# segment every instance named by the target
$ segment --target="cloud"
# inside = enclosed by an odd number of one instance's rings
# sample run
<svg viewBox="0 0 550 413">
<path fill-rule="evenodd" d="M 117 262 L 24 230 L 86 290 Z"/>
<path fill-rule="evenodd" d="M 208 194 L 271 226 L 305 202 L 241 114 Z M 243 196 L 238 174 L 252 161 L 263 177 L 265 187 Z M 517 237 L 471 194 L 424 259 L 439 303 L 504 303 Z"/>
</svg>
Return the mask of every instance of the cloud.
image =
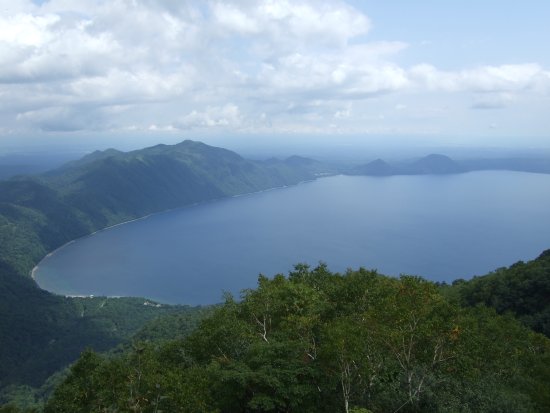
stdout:
<svg viewBox="0 0 550 413">
<path fill-rule="evenodd" d="M 66 107 L 49 107 L 47 108 L 25 112 L 17 115 L 17 121 L 31 125 L 42 131 L 49 132 L 71 132 L 85 130 L 98 130 L 107 129 L 109 120 L 103 110 L 92 108 Z"/>
<path fill-rule="evenodd" d="M 391 40 L 373 40 L 371 19 L 361 10 L 341 0 L 208 0 L 204 1 L 138 0 L 95 1 L 83 0 L 50 0 L 39 4 L 24 0 L 0 1 L 0 85 L 0 118 L 6 131 L 16 128 L 54 131 L 127 129 L 132 128 L 160 131 L 212 128 L 253 132 L 264 129 L 318 133 L 334 122 L 339 130 L 360 130 L 366 119 L 381 125 L 369 125 L 370 130 L 388 129 L 391 116 L 378 118 L 379 106 L 385 105 L 386 113 L 398 113 L 403 118 L 427 110 L 435 100 L 453 99 L 465 109 L 495 109 L 550 95 L 550 71 L 537 63 L 491 65 L 443 70 L 432 62 L 404 66 L 401 57 L 414 53 L 415 43 Z"/>
<path fill-rule="evenodd" d="M 492 66 L 483 66 L 473 69 L 457 71 L 442 71 L 431 65 L 427 64 L 416 65 L 409 70 L 410 77 L 420 87 L 435 91 L 455 92 L 460 91 L 483 92 L 522 92 L 527 91 L 544 92 L 550 89 L 550 72 L 544 70 L 540 65 L 532 63 L 523 64 Z"/>
<path fill-rule="evenodd" d="M 342 51 L 324 53 L 320 54 L 307 54 L 295 53 L 283 56 L 269 64 L 264 64 L 258 76 L 258 82 L 261 86 L 265 96 L 277 96 L 285 98 L 302 94 L 313 97 L 317 99 L 323 96 L 333 99 L 359 99 L 378 94 L 391 92 L 407 86 L 408 82 L 405 70 L 381 58 L 398 52 L 406 46 L 401 43 L 381 43 L 362 46 L 351 46 Z"/>
<path fill-rule="evenodd" d="M 220 107 L 209 107 L 204 111 L 199 111 L 195 110 L 184 116 L 179 121 L 175 123 L 174 127 L 178 129 L 190 129 L 210 127 L 219 127 L 223 128 L 232 127 L 238 127 L 243 124 L 243 119 L 237 106 L 233 104 L 227 104 Z"/>
<path fill-rule="evenodd" d="M 109 105 L 125 103 L 125 104 L 142 103 L 149 101 L 164 101 L 183 94 L 192 88 L 195 75 L 193 67 L 180 67 L 178 72 L 164 75 L 153 71 L 144 71 L 126 72 L 114 69 L 102 76 L 92 77 L 85 77 L 68 83 L 66 89 L 69 95 L 78 102 L 91 102 Z"/>
<path fill-rule="evenodd" d="M 295 50 L 303 46 L 328 47 L 345 45 L 354 37 L 367 33 L 371 26 L 368 17 L 345 3 L 319 0 L 312 1 L 266 0 L 233 2 L 217 1 L 210 2 L 215 25 L 229 34 L 233 32 L 243 35 L 254 35 L 255 41 L 269 43 L 270 47 L 276 50 Z"/>
<path fill-rule="evenodd" d="M 100 33 L 94 36 L 87 32 L 85 21 L 72 25 L 65 25 L 59 15 L 48 14 L 43 16 L 17 15 L 11 18 L 0 19 L 0 83 L 12 83 L 53 81 L 62 79 L 101 74 L 105 66 L 110 66 L 117 63 L 116 55 L 121 55 L 122 49 L 115 39 L 108 33 Z"/>
</svg>

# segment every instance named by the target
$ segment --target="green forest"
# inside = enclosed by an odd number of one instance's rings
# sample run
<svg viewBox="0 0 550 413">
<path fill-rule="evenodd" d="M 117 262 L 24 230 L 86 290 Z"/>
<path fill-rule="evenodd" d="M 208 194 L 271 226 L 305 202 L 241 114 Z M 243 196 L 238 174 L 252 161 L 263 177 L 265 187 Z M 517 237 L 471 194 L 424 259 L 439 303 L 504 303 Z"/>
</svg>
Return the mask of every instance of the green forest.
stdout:
<svg viewBox="0 0 550 413">
<path fill-rule="evenodd" d="M 259 276 L 257 289 L 244 290 L 241 297 L 226 296 L 223 305 L 204 308 L 176 308 L 168 306 L 153 318 L 136 320 L 122 308 L 133 311 L 131 304 L 118 305 L 101 321 L 108 324 L 115 313 L 119 323 L 132 319 L 135 325 L 126 327 L 126 338 L 110 351 L 86 349 L 69 369 L 56 373 L 39 388 L 8 387 L 4 394 L 8 402 L 0 412 L 316 412 L 547 412 L 550 408 L 550 342 L 544 329 L 550 291 L 550 251 L 545 251 L 535 261 L 521 262 L 469 281 L 457 280 L 451 285 L 433 283 L 416 276 L 389 277 L 363 269 L 335 274 L 322 264 L 313 269 L 299 264 L 287 275 Z M 79 298 L 73 305 L 87 306 L 93 322 L 100 313 L 92 300 Z M 533 307 L 518 306 L 518 302 L 528 303 L 532 296 Z"/>
<path fill-rule="evenodd" d="M 189 141 L 173 146 L 162 145 L 127 153 L 110 150 L 95 153 L 44 175 L 0 180 L 0 412 L 362 412 L 550 412 L 550 249 L 535 260 L 515 264 L 469 280 L 457 280 L 450 285 L 435 283 L 413 276 L 390 277 L 363 269 L 334 274 L 322 263 L 314 269 L 299 263 L 288 275 L 259 276 L 257 288 L 243 291 L 241 297 L 226 296 L 223 304 L 207 307 L 170 306 L 153 303 L 145 298 L 63 297 L 39 289 L 28 273 L 46 253 L 69 241 L 118 222 L 186 204 L 298 182 L 332 171 L 317 162 L 298 157 L 260 162 L 247 161 L 232 152 Z"/>
<path fill-rule="evenodd" d="M 510 315 L 500 316 L 495 309 L 480 305 L 464 307 L 442 295 L 437 286 L 419 277 L 403 276 L 397 279 L 361 269 L 340 274 L 331 273 L 323 264 L 313 269 L 301 264 L 287 276 L 277 275 L 271 279 L 260 275 L 256 289 L 244 291 L 239 301 L 230 296 L 185 339 L 137 341 L 121 354 L 104 356 L 87 350 L 72 367 L 66 379 L 55 391 L 45 407 L 46 412 L 138 411 L 143 412 L 419 412 L 541 412 L 550 410 L 550 395 L 547 390 L 550 379 L 550 343 L 547 338 L 528 329 Z M 541 257 L 548 269 L 548 258 Z"/>
</svg>

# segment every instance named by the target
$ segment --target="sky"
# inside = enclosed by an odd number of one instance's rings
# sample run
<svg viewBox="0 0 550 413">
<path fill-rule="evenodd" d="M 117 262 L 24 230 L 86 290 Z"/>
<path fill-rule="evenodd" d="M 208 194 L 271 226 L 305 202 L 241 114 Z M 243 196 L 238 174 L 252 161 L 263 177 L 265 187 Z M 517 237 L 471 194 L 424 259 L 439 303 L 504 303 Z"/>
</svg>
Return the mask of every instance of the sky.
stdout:
<svg viewBox="0 0 550 413">
<path fill-rule="evenodd" d="M 295 136 L 315 140 L 355 138 L 365 143 L 391 136 L 403 139 L 427 139 L 445 144 L 488 145 L 511 143 L 550 147 L 550 2 L 546 0 L 471 0 L 451 1 L 429 0 L 346 0 L 236 0 L 232 1 L 118 0 L 99 1 L 67 0 L 0 0 L 0 143 L 36 141 L 45 142 L 54 139 L 112 142 L 125 139 L 142 144 L 156 141 L 175 142 L 184 139 L 216 138 L 285 139 Z"/>
</svg>

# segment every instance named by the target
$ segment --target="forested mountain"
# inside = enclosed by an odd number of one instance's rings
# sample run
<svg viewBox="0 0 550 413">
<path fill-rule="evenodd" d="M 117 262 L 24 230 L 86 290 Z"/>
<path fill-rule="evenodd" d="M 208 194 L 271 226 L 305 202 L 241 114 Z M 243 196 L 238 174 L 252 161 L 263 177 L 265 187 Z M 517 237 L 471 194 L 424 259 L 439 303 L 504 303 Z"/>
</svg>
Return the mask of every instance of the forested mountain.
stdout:
<svg viewBox="0 0 550 413">
<path fill-rule="evenodd" d="M 280 161 L 267 163 L 247 160 L 228 150 L 209 146 L 199 142 L 185 141 L 176 145 L 159 145 L 141 150 L 124 153 L 111 150 L 90 155 L 76 163 L 46 174 L 44 181 L 62 194 L 64 200 L 90 217 L 94 225 L 108 225 L 125 218 L 139 216 L 196 202 L 297 183 L 303 180 L 314 178 L 314 174 L 300 163 L 296 166 L 291 162 Z"/>
</svg>

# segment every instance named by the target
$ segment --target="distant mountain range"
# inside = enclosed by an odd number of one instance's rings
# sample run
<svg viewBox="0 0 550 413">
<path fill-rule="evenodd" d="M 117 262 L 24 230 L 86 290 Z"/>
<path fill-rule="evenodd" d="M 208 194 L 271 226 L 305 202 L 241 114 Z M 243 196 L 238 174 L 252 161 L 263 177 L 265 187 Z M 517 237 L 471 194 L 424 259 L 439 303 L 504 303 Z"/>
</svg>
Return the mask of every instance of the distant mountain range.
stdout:
<svg viewBox="0 0 550 413">
<path fill-rule="evenodd" d="M 465 160 L 456 161 L 447 156 L 439 154 L 430 154 L 430 155 L 408 162 L 402 162 L 397 165 L 392 165 L 381 159 L 377 159 L 368 163 L 356 166 L 345 170 L 345 174 L 354 175 L 385 176 L 397 175 L 452 174 L 481 170 L 503 170 L 545 173 L 550 174 L 550 159 L 511 158 L 501 159 L 487 159 Z"/>
</svg>

